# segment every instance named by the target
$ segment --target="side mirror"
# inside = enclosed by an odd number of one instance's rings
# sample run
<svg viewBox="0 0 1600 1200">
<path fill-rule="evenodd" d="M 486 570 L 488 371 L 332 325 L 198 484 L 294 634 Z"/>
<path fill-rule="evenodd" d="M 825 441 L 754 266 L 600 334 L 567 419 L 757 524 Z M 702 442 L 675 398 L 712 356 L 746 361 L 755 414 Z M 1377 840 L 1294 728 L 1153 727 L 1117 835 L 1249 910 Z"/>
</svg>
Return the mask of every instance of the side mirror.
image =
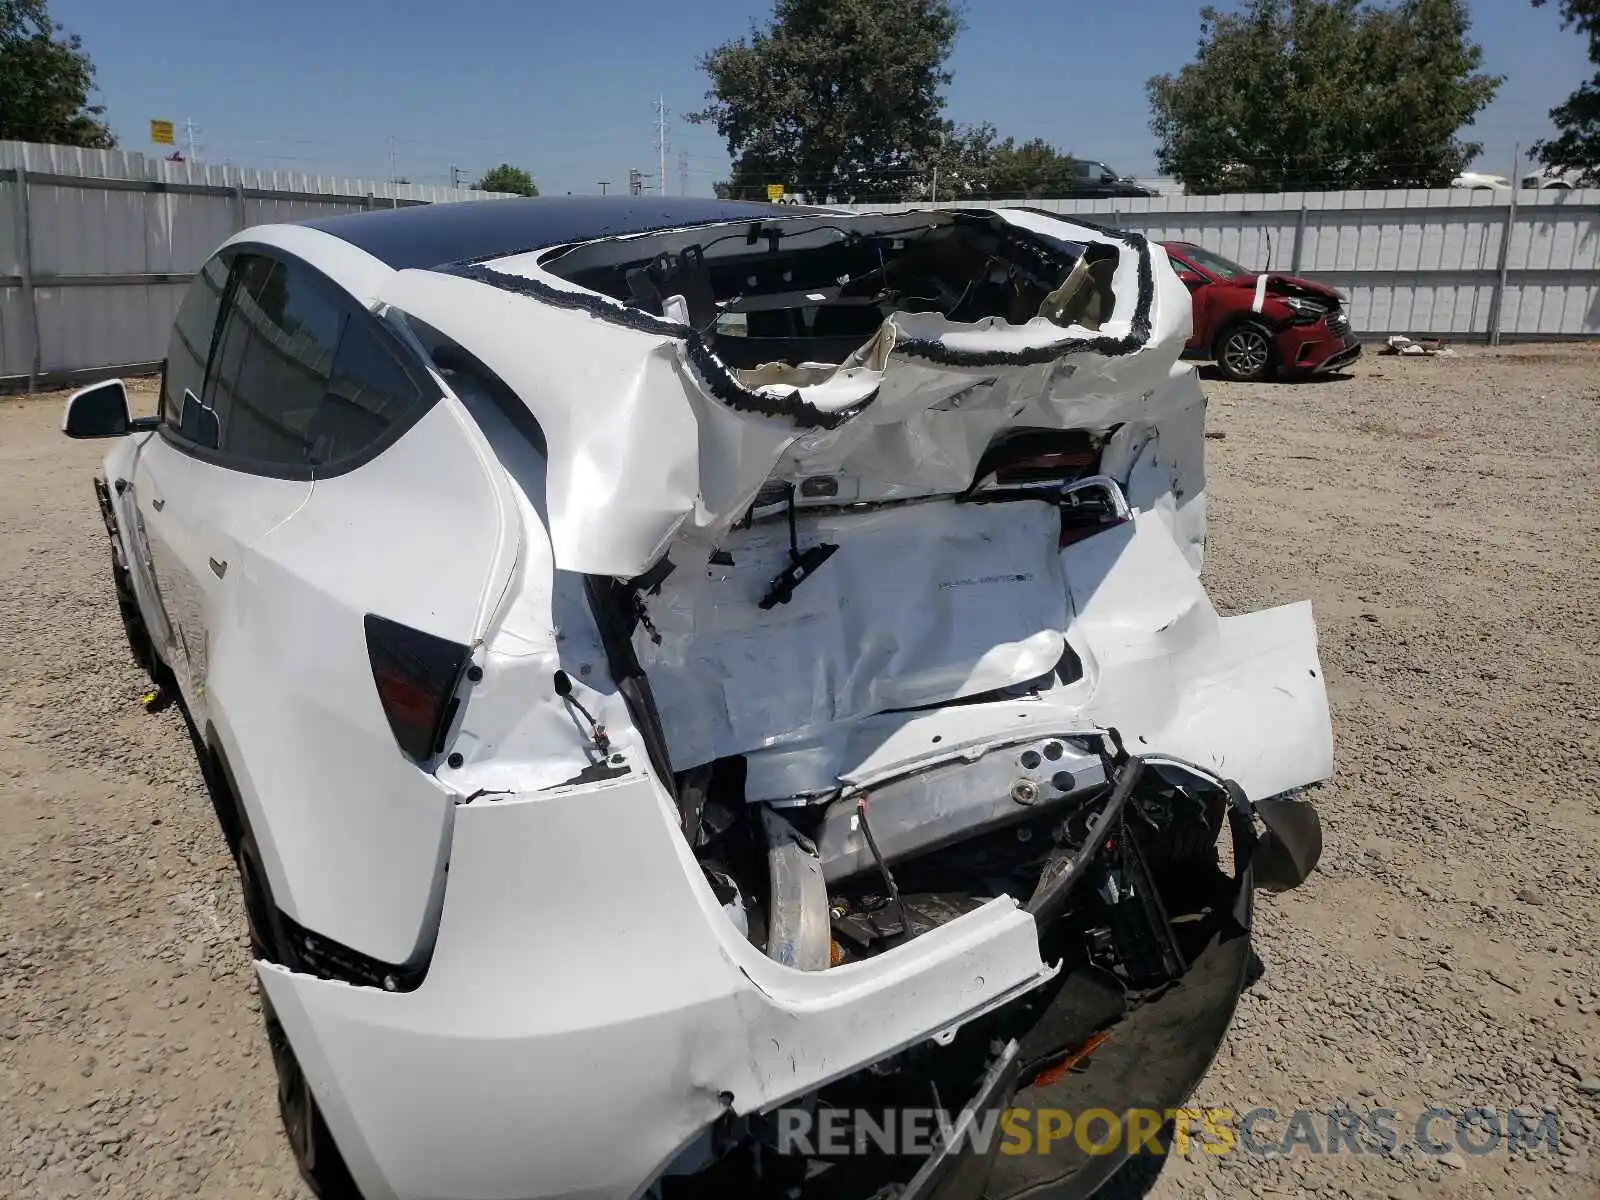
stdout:
<svg viewBox="0 0 1600 1200">
<path fill-rule="evenodd" d="M 130 432 L 130 418 L 126 389 L 122 379 L 110 379 L 76 391 L 67 399 L 61 427 L 64 434 L 73 438 L 100 438 L 124 436 Z"/>
</svg>

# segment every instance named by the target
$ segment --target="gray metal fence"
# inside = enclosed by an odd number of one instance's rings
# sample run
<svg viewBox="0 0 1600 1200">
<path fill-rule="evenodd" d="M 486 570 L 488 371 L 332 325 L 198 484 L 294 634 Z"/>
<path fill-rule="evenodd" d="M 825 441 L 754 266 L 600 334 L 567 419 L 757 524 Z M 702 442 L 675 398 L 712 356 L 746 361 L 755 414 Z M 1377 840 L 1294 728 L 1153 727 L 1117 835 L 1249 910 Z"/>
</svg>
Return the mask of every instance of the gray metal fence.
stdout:
<svg viewBox="0 0 1600 1200">
<path fill-rule="evenodd" d="M 493 198 L 489 193 L 159 160 L 136 154 L 0 142 L 0 389 L 147 369 L 163 358 L 171 323 L 187 282 L 215 247 L 240 228 L 376 207 Z M 1311 276 L 1348 290 L 1353 324 L 1364 335 L 1403 333 L 1483 340 L 1600 336 L 1600 190 L 1521 192 L 1444 190 L 1210 196 L 1088 201 L 972 202 L 973 208 L 1026 204 L 1144 233 L 1154 239 L 1193 241 L 1252 267 Z M 861 206 L 872 212 L 909 206 Z"/>
<path fill-rule="evenodd" d="M 971 202 L 971 208 L 1026 205 L 1142 233 L 1154 240 L 1194 242 L 1254 269 L 1304 275 L 1346 290 L 1354 328 L 1366 337 L 1395 333 L 1444 336 L 1463 341 L 1526 340 L 1600 336 L 1600 190 L 1490 191 L 1439 189 L 1204 196 L 1158 196 L 1149 199 Z M 897 211 L 909 206 L 860 206 L 863 211 Z"/>
<path fill-rule="evenodd" d="M 136 154 L 0 141 L 0 390 L 152 368 L 163 358 L 175 311 L 193 274 L 218 244 L 245 227 L 392 206 L 499 198 L 495 193 L 168 161 Z"/>
</svg>

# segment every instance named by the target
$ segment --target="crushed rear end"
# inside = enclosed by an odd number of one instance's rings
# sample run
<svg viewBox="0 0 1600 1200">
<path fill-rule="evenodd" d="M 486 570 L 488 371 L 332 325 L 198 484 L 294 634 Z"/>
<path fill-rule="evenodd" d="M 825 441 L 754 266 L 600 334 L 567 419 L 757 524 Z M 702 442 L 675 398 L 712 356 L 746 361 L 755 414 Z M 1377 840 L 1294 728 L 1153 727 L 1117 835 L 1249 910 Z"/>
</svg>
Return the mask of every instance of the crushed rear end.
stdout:
<svg viewBox="0 0 1600 1200">
<path fill-rule="evenodd" d="M 382 296 L 474 421 L 517 521 L 517 565 L 486 611 L 437 778 L 457 797 L 448 877 L 426 973 L 403 991 L 358 987 L 261 964 L 261 976 L 355 1177 L 369 1196 L 1000 1197 L 1089 1195 L 1120 1161 L 1069 1138 L 1021 1155 L 966 1133 L 998 1111 L 1179 1108 L 1220 1046 L 1248 972 L 1254 891 L 1298 886 L 1316 864 L 1321 832 L 1301 789 L 1332 773 L 1331 732 L 1309 605 L 1221 617 L 1199 583 L 1205 532 L 1204 395 L 1179 355 L 1191 329 L 1189 293 L 1145 239 L 1026 210 L 844 215 L 777 209 L 749 220 L 655 230 L 393 276 Z M 921 1146 L 880 1134 L 904 1113 L 940 1111 L 947 1129 Z"/>
</svg>

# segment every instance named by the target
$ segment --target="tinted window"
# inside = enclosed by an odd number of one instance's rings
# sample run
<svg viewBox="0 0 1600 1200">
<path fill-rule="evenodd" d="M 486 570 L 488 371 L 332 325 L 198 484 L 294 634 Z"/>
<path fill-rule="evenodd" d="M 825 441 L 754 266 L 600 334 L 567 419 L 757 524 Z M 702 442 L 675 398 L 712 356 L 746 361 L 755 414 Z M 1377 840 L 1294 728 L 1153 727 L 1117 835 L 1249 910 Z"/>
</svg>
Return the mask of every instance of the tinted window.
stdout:
<svg viewBox="0 0 1600 1200">
<path fill-rule="evenodd" d="M 197 398 L 202 395 L 206 367 L 227 278 L 227 262 L 219 256 L 208 261 L 191 284 L 178 311 L 169 345 L 162 390 L 162 418 L 170 427 L 179 428 L 182 412 L 184 391 L 188 390 Z"/>
<path fill-rule="evenodd" d="M 327 278 L 303 262 L 260 252 L 232 253 L 221 318 L 203 380 L 194 379 L 190 401 L 184 402 L 181 385 L 175 395 L 177 429 L 189 442 L 219 450 L 244 470 L 256 465 L 270 470 L 336 467 L 362 455 L 413 417 L 426 398 L 425 376 L 406 366 L 400 344 L 386 335 L 379 322 Z"/>
<path fill-rule="evenodd" d="M 422 402 L 423 392 L 374 323 L 354 318 L 347 326 L 336 357 L 331 384 L 311 428 L 311 461 L 316 464 L 334 464 L 358 455 L 388 433 Z"/>
<path fill-rule="evenodd" d="M 208 384 L 207 405 L 217 411 L 222 427 L 220 448 L 228 454 L 257 463 L 299 467 L 314 462 L 312 427 L 327 394 L 340 337 L 348 316 L 336 290 L 304 265 L 255 255 L 240 255 L 234 266 L 234 283 L 226 320 Z"/>
</svg>

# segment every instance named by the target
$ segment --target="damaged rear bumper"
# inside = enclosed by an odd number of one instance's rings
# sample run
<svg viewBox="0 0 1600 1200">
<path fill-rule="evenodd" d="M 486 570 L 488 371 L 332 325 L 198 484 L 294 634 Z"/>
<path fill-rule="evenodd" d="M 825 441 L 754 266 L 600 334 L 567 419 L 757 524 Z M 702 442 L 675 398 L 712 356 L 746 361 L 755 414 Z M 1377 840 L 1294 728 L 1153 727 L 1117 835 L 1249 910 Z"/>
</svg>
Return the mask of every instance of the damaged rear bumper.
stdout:
<svg viewBox="0 0 1600 1200">
<path fill-rule="evenodd" d="M 291 1038 L 345 1158 L 367 1197 L 634 1197 L 724 1121 L 760 1118 L 826 1084 L 919 1044 L 1015 1042 L 968 1105 L 975 1110 L 1164 1110 L 1182 1105 L 1221 1044 L 1246 974 L 1252 894 L 1264 870 L 1273 886 L 1293 886 L 1316 863 L 1321 834 L 1309 804 L 1253 806 L 1235 789 L 1229 815 L 1236 867 L 1231 879 L 1217 870 L 1204 928 L 1185 928 L 1182 973 L 1162 987 L 1135 993 L 1090 964 L 1049 965 L 1050 919 L 1002 898 L 868 961 L 811 973 L 782 968 L 737 935 L 701 887 L 670 810 L 647 778 L 468 805 L 458 811 L 450 884 L 430 975 L 416 992 L 391 994 L 257 964 L 264 990 Z M 1116 1165 L 1119 1154 L 1086 1154 L 1068 1139 L 1040 1155 L 949 1147 L 924 1161 L 909 1195 L 954 1200 L 1087 1195 Z M 1109 1035 L 1084 1065 L 1052 1073 L 1048 1068 L 1096 1033 Z M 645 905 L 607 903 L 623 892 L 650 898 Z M 610 831 L 606 839 L 582 836 L 596 822 Z"/>
<path fill-rule="evenodd" d="M 1025 1197 L 1076 1200 L 1093 1195 L 1134 1153 L 1166 1153 L 1163 1127 L 1183 1108 L 1218 1053 L 1255 964 L 1250 937 L 1256 888 L 1277 892 L 1300 885 L 1321 856 L 1321 828 L 1312 805 L 1290 799 L 1256 807 L 1232 784 L 1229 823 L 1235 867 L 1231 881 L 1221 881 L 1199 948 L 1171 983 L 1141 994 L 1129 992 L 1113 976 L 1086 965 L 1042 987 L 1026 1030 L 1007 1042 L 972 1098 L 943 1125 L 951 1135 L 929 1155 L 898 1200 L 1021 1200 Z M 1089 1143 L 1069 1134 L 1073 1121 L 1096 1109 L 1102 1114 Z"/>
<path fill-rule="evenodd" d="M 1214 783 L 1213 843 L 1227 813 L 1237 872 L 1224 875 L 1214 859 L 1143 889 L 1133 863 L 1135 905 L 1106 921 L 1082 919 L 1105 884 L 1112 826 L 1068 840 L 1099 865 L 1078 885 L 1070 918 L 1044 899 L 1052 874 L 1026 905 L 1006 893 L 869 958 L 808 971 L 776 962 L 731 922 L 681 829 L 679 810 L 636 749 L 621 747 L 631 773 L 603 782 L 472 798 L 455 807 L 444 902 L 428 972 L 415 991 L 390 993 L 258 964 L 258 976 L 366 1200 L 638 1199 L 660 1180 L 659 1200 L 747 1194 L 748 1177 L 719 1190 L 718 1172 L 735 1158 L 719 1149 L 785 1109 L 870 1082 L 884 1063 L 968 1054 L 978 1068 L 942 1094 L 957 1108 L 987 1070 L 1006 1108 L 1176 1108 L 1206 1068 L 1228 1026 L 1247 962 L 1252 888 L 1297 885 L 1320 854 L 1320 830 L 1309 804 L 1276 798 L 1332 773 L 1331 731 L 1309 605 L 1222 618 L 1208 601 L 1178 536 L 1182 515 L 1155 509 L 1068 547 L 1061 555 L 1072 615 L 1065 637 L 1085 667 L 1081 679 L 1038 695 L 879 715 L 830 748 L 826 774 L 884 796 L 881 829 L 895 854 L 894 780 L 927 771 L 917 804 L 942 803 L 931 759 L 973 762 L 1034 737 L 1090 740 L 1114 727 L 1136 761 L 1177 763 Z M 1074 1142 L 1049 1153 L 906 1161 L 894 1182 L 904 1185 L 923 1168 L 955 1200 L 1033 1196 L 1091 1187 L 1114 1156 L 1075 1156 Z M 797 772 L 824 751 L 806 741 L 751 755 L 749 787 Z M 1113 958 L 1154 964 L 1136 980 L 1108 981 L 1094 939 L 1122 942 Z M 1112 1036 L 1077 1070 L 1039 1081 L 1069 1051 L 1109 1028 Z M 816 869 L 848 872 L 861 847 L 842 835 Z M 1091 769 L 1063 749 L 1038 770 L 1042 782 L 1071 765 L 1074 784 Z M 1016 1077 L 992 1073 L 990 1046 L 1017 1042 Z M 866 1197 L 829 1181 L 815 1200 Z M 1086 821 L 1110 808 L 1114 789 L 1082 807 Z"/>
</svg>

